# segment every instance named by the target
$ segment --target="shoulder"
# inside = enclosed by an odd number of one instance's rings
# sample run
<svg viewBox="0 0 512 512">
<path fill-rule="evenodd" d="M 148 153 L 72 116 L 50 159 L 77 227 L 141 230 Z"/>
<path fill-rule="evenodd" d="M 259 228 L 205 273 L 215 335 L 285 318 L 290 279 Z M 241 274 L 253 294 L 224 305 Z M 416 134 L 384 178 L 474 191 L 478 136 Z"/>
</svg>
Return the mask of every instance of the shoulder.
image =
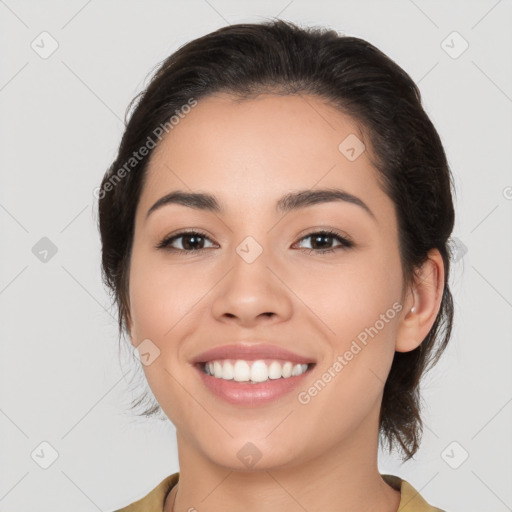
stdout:
<svg viewBox="0 0 512 512">
<path fill-rule="evenodd" d="M 170 475 L 161 481 L 158 485 L 142 498 L 120 509 L 113 511 L 116 512 L 162 512 L 165 499 L 167 495 L 178 481 L 179 477 L 179 472 Z"/>
<path fill-rule="evenodd" d="M 405 480 L 397 476 L 393 475 L 382 474 L 381 475 L 385 482 L 395 489 L 401 491 L 401 497 L 398 512 L 446 512 L 441 509 L 435 507 L 429 504 L 413 486 Z"/>
</svg>

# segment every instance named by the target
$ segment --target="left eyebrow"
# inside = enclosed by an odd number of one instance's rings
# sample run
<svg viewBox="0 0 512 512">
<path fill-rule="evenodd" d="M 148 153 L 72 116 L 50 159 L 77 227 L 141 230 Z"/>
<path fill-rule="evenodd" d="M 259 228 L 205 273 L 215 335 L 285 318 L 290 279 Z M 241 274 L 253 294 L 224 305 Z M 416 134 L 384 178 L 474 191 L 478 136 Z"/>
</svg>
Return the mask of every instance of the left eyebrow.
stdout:
<svg viewBox="0 0 512 512">
<path fill-rule="evenodd" d="M 293 192 L 285 195 L 279 199 L 276 205 L 276 209 L 283 212 L 286 212 L 318 204 L 332 202 L 341 201 L 356 205 L 360 207 L 376 221 L 376 217 L 366 203 L 358 197 L 345 191 L 334 188 L 323 189 L 307 190 Z"/>
<path fill-rule="evenodd" d="M 328 188 L 329 189 L 303 190 L 289 193 L 281 197 L 276 204 L 276 211 L 287 212 L 304 208 L 318 204 L 341 201 L 361 207 L 365 211 L 376 221 L 376 217 L 366 203 L 356 196 L 340 189 Z M 146 218 L 157 209 L 169 204 L 179 204 L 194 209 L 213 212 L 223 214 L 225 209 L 214 195 L 202 193 L 186 192 L 177 190 L 170 193 L 162 197 L 153 204 L 146 214 Z"/>
</svg>

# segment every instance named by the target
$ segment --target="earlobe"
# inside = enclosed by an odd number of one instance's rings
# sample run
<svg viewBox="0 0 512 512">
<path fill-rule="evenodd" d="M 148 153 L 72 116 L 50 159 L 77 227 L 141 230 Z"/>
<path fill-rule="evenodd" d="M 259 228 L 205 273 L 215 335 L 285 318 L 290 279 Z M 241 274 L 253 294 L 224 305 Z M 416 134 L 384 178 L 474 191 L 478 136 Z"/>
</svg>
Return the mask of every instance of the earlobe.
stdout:
<svg viewBox="0 0 512 512">
<path fill-rule="evenodd" d="M 417 273 L 413 284 L 406 297 L 404 309 L 405 313 L 399 322 L 395 346 L 395 350 L 399 352 L 406 352 L 416 349 L 423 341 L 428 334 L 437 317 L 441 304 L 444 287 L 444 263 L 438 249 L 431 249 L 428 254 L 428 258 Z"/>
</svg>

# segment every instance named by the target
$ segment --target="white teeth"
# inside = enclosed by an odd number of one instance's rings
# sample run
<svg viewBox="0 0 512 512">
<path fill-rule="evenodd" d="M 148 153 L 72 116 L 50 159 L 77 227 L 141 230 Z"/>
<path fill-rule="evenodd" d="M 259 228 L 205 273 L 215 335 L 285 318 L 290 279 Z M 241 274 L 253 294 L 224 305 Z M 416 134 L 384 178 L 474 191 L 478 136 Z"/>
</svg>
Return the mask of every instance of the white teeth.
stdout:
<svg viewBox="0 0 512 512">
<path fill-rule="evenodd" d="M 277 361 L 273 361 L 270 365 L 268 369 L 268 374 L 270 379 L 277 379 L 282 377 L 282 371 L 281 366 Z"/>
<path fill-rule="evenodd" d="M 235 379 L 234 378 L 234 367 L 229 361 L 225 361 L 222 367 L 222 375 L 221 377 L 227 380 Z"/>
<path fill-rule="evenodd" d="M 302 365 L 301 364 L 297 364 L 293 367 L 292 372 L 292 376 L 296 376 L 301 374 L 302 373 L 303 373 Z"/>
<path fill-rule="evenodd" d="M 282 372 L 282 376 L 285 378 L 291 377 L 292 375 L 292 369 L 293 365 L 291 362 L 287 362 L 283 365 Z"/>
<path fill-rule="evenodd" d="M 294 364 L 288 361 L 282 364 L 278 361 L 272 361 L 269 365 L 263 360 L 250 361 L 240 360 L 218 360 L 205 363 L 204 368 L 206 374 L 227 380 L 234 380 L 238 382 L 249 382 L 253 383 L 264 382 L 269 379 L 273 380 L 281 378 L 287 378 L 305 373 L 308 368 L 308 364 Z"/>
<path fill-rule="evenodd" d="M 250 369 L 249 365 L 246 361 L 242 360 L 237 360 L 234 366 L 234 380 L 242 382 L 249 381 L 250 379 Z"/>
<path fill-rule="evenodd" d="M 219 361 L 214 361 L 213 366 L 213 372 L 214 376 L 218 378 L 222 377 L 223 373 L 223 369 L 222 366 Z"/>
<path fill-rule="evenodd" d="M 255 361 L 251 367 L 251 371 L 250 380 L 254 382 L 263 382 L 268 380 L 268 368 L 264 361 Z"/>
</svg>

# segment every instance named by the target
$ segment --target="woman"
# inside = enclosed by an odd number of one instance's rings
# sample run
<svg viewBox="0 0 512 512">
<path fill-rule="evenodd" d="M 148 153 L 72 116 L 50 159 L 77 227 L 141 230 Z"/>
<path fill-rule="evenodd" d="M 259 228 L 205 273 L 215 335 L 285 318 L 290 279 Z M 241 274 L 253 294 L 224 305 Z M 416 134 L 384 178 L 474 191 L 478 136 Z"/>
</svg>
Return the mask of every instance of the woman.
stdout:
<svg viewBox="0 0 512 512">
<path fill-rule="evenodd" d="M 378 440 L 400 449 L 406 461 L 418 451 L 422 428 L 419 404 L 419 379 L 439 358 L 450 337 L 454 306 L 449 288 L 449 238 L 454 222 L 451 175 L 439 136 L 422 107 L 418 88 L 401 68 L 368 42 L 324 29 L 304 29 L 281 20 L 263 23 L 230 25 L 186 44 L 163 62 L 131 113 L 119 150 L 98 191 L 103 273 L 119 307 L 119 331 L 128 333 L 158 404 L 146 412 L 147 416 L 161 409 L 176 427 L 180 470 L 122 511 L 266 511 L 273 510 L 415 512 L 435 511 L 407 481 L 377 471 Z"/>
</svg>

